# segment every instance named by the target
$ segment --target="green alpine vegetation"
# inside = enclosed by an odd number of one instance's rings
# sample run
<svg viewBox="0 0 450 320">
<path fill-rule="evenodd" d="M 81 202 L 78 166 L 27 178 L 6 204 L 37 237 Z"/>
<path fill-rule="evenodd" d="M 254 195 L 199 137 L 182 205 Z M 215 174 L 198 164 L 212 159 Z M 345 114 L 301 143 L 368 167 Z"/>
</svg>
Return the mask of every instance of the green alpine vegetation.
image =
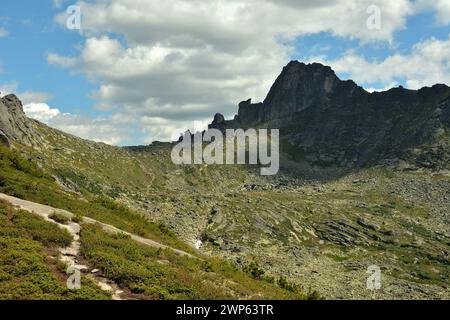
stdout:
<svg viewBox="0 0 450 320">
<path fill-rule="evenodd" d="M 16 209 L 0 199 L 0 300 L 64 300 L 109 299 L 110 295 L 98 287 L 93 281 L 86 277 L 82 277 L 82 290 L 69 290 L 66 285 L 67 275 L 65 274 L 66 266 L 59 261 L 57 248 L 68 246 L 73 239 L 68 232 L 49 222 L 31 213 Z"/>
<path fill-rule="evenodd" d="M 162 250 L 139 244 L 128 236 L 104 232 L 101 228 L 95 225 L 82 224 L 80 259 L 88 262 L 94 268 L 100 269 L 103 275 L 119 284 L 128 297 L 142 299 L 316 299 L 321 297 L 315 292 L 306 295 L 300 286 L 286 287 L 269 278 L 256 277 L 250 272 L 246 273 L 238 267 L 219 259 L 200 256 L 189 258 L 177 254 L 169 250 Z M 65 265 L 58 261 L 58 255 L 56 248 L 68 246 L 72 240 L 70 234 L 56 225 L 25 211 L 15 209 L 5 202 L 1 201 L 1 218 L 2 270 L 0 280 L 0 299 L 19 299 L 24 296 L 31 299 L 109 299 L 112 294 L 100 290 L 91 278 L 83 276 L 81 290 L 70 291 L 65 286 Z M 47 175 L 32 162 L 27 160 L 16 151 L 0 147 L 0 164 L 2 180 L 0 191 L 32 201 L 68 210 L 77 213 L 72 219 L 56 211 L 48 215 L 50 219 L 65 226 L 71 221 L 80 223 L 83 216 L 88 216 L 138 235 L 180 249 L 196 254 L 192 248 L 184 243 L 164 224 L 150 222 L 141 214 L 103 195 L 89 197 L 89 202 L 75 194 L 61 190 L 52 177 Z"/>
<path fill-rule="evenodd" d="M 272 281 L 246 273 L 235 266 L 218 259 L 202 258 L 191 258 L 178 255 L 169 250 L 151 248 L 137 243 L 128 236 L 124 235 L 113 235 L 103 232 L 100 227 L 92 225 L 82 227 L 82 255 L 93 265 L 101 269 L 106 276 L 130 291 L 135 298 L 152 299 L 184 299 L 202 300 L 209 299 L 295 299 L 319 298 L 318 293 L 304 294 L 302 288 L 283 286 L 279 286 Z"/>
<path fill-rule="evenodd" d="M 72 192 L 65 191 L 58 185 L 53 177 L 37 167 L 35 162 L 26 160 L 18 151 L 9 149 L 0 145 L 0 192 L 23 199 L 69 211 L 80 217 L 87 216 L 105 223 L 111 224 L 123 230 L 188 251 L 193 249 L 176 239 L 175 235 L 161 223 L 150 222 L 145 216 L 103 195 L 88 194 L 84 197 Z M 56 213 L 50 217 L 59 222 L 63 221 L 68 222 L 67 218 Z"/>
</svg>

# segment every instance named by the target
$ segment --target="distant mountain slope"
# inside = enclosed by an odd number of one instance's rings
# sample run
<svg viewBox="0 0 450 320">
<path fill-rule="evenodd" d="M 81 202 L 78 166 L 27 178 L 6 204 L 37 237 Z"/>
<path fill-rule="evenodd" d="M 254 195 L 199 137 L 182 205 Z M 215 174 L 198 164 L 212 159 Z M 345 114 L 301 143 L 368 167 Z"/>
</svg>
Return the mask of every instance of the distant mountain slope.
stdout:
<svg viewBox="0 0 450 320">
<path fill-rule="evenodd" d="M 255 104 L 249 100 L 240 103 L 238 115 L 231 121 L 224 121 L 222 115 L 217 115 L 211 126 L 216 128 L 263 127 L 279 128 L 284 139 L 287 143 L 296 148 L 303 158 L 317 164 L 348 166 L 373 164 L 388 160 L 396 160 L 411 154 L 412 149 L 422 149 L 414 151 L 416 157 L 429 151 L 429 148 L 438 147 L 443 140 L 447 143 L 450 127 L 450 88 L 441 84 L 415 91 L 398 87 L 385 92 L 369 93 L 350 80 L 346 81 L 340 80 L 331 68 L 317 63 L 307 65 L 293 60 L 284 69 L 273 85 L 264 102 Z"/>
<path fill-rule="evenodd" d="M 212 200 L 215 193 L 234 190 L 251 181 L 251 175 L 245 166 L 178 166 L 172 163 L 170 155 L 172 144 L 166 143 L 137 147 L 118 147 L 82 139 L 50 127 L 35 120 L 27 118 L 23 111 L 21 102 L 15 95 L 2 98 L 0 130 L 4 133 L 4 143 L 19 151 L 29 160 L 45 170 L 48 175 L 56 179 L 62 190 L 86 197 L 105 195 L 121 201 L 134 208 L 153 213 L 149 216 L 155 221 L 164 220 L 167 225 L 176 230 L 183 239 L 194 245 L 201 233 L 200 227 L 206 224 L 215 201 L 209 200 L 201 201 L 200 199 L 208 195 Z M 190 200 L 181 201 L 180 196 Z"/>
<path fill-rule="evenodd" d="M 153 224 L 143 215 L 105 197 L 79 198 L 77 194 L 63 192 L 53 180 L 13 150 L 0 145 L 0 299 L 109 299 L 111 288 L 109 279 L 114 280 L 115 298 L 128 299 L 294 299 L 319 298 L 317 293 L 303 294 L 300 287 L 290 285 L 281 279 L 265 278 L 260 274 L 255 278 L 247 269 L 242 270 L 221 260 L 203 256 L 179 240 L 162 224 Z M 68 277 L 65 273 L 66 268 L 72 265 L 82 269 L 81 290 L 73 291 L 66 288 L 65 283 Z M 35 201 L 27 201 L 2 194 L 3 190 Z M 88 217 L 95 217 L 111 224 L 97 221 Z M 50 207 L 41 203 L 48 203 L 59 207 Z M 74 210 L 74 214 L 60 208 Z M 58 224 L 61 229 L 53 225 L 50 221 Z"/>
</svg>

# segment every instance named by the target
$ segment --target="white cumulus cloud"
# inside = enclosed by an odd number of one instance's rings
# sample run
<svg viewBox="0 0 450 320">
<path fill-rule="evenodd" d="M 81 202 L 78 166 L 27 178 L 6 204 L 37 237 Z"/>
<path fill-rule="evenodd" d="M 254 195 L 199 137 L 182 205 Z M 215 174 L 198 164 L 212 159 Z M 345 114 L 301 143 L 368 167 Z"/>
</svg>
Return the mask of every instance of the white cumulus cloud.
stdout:
<svg viewBox="0 0 450 320">
<path fill-rule="evenodd" d="M 91 118 L 62 112 L 57 108 L 50 107 L 47 103 L 29 103 L 24 106 L 24 111 L 28 117 L 32 118 L 48 125 L 79 137 L 99 142 L 102 142 L 114 145 L 120 145 L 129 137 L 125 128 L 118 126 L 119 121 L 113 117 L 101 117 Z"/>
<path fill-rule="evenodd" d="M 434 10 L 436 18 L 436 22 L 441 25 L 446 25 L 450 24 L 450 1 L 446 0 L 435 0 L 431 1 L 427 0 L 416 0 L 415 5 L 415 11 Z"/>
<path fill-rule="evenodd" d="M 8 36 L 9 33 L 5 28 L 1 27 L 0 28 L 0 38 Z"/>
<path fill-rule="evenodd" d="M 18 96 L 24 105 L 32 103 L 42 103 L 51 100 L 52 96 L 51 94 L 45 92 L 28 91 L 19 93 L 18 92 Z"/>
<path fill-rule="evenodd" d="M 111 111 L 118 115 L 126 115 L 130 123 L 151 138 L 170 139 L 170 130 L 183 124 L 187 129 L 193 120 L 210 121 L 215 112 L 222 112 L 228 117 L 236 113 L 238 101 L 246 99 L 262 100 L 276 77 L 293 54 L 296 38 L 313 34 L 328 33 L 336 37 L 359 40 L 362 45 L 373 42 L 393 43 L 394 33 L 405 28 L 408 17 L 430 8 L 436 11 L 436 19 L 444 24 L 448 1 L 437 0 L 431 7 L 425 7 L 422 0 L 338 0 L 334 1 L 286 0 L 164 0 L 93 0 L 76 2 L 82 13 L 82 34 L 85 38 L 78 56 L 64 56 L 54 52 L 47 56 L 47 62 L 70 69 L 74 73 L 85 75 L 96 87 L 91 96 L 95 101 L 94 109 Z M 396 77 L 407 77 L 409 86 L 415 87 L 435 81 L 441 82 L 447 79 L 447 70 L 440 67 L 444 64 L 430 52 L 446 53 L 445 42 L 431 39 L 416 46 L 410 55 L 394 55 L 383 61 L 368 61 L 362 56 L 350 52 L 340 59 L 329 62 L 338 70 L 350 72 L 358 82 L 380 82 L 385 86 L 396 83 Z M 380 9 L 380 29 L 369 28 L 367 22 L 373 11 L 368 12 L 368 7 Z M 54 19 L 65 27 L 67 14 L 61 11 Z"/>
<path fill-rule="evenodd" d="M 321 57 L 312 57 L 311 60 L 318 61 L 331 66 L 337 72 L 349 74 L 350 78 L 360 84 L 369 83 L 381 83 L 385 86 L 391 85 L 400 82 L 406 82 L 407 87 L 411 89 L 418 89 L 425 86 L 431 86 L 438 83 L 443 83 L 450 84 L 450 33 L 449 38 L 445 40 L 440 40 L 433 38 L 426 40 L 415 45 L 410 54 L 395 54 L 379 61 L 370 61 L 352 51 L 337 59 L 331 60 Z"/>
<path fill-rule="evenodd" d="M 184 125 L 187 129 L 194 120 L 205 121 L 211 120 L 215 112 L 221 112 L 228 116 L 235 114 L 238 101 L 246 99 L 262 100 L 281 69 L 290 59 L 296 37 L 315 33 L 328 32 L 336 36 L 360 40 L 364 42 L 379 41 L 391 41 L 394 32 L 405 27 L 406 19 L 412 12 L 411 2 L 404 0 L 393 1 L 383 0 L 340 0 L 332 2 L 327 1 L 285 0 L 229 0 L 225 1 L 173 0 L 160 1 L 152 0 L 97 0 L 89 2 L 77 1 L 83 15 L 82 26 L 86 40 L 77 56 L 63 56 L 53 53 L 47 56 L 49 63 L 68 68 L 73 72 L 84 74 L 94 83 L 101 84 L 92 94 L 97 109 L 132 115 L 134 120 L 149 137 L 168 139 L 172 136 L 168 128 Z M 381 30 L 367 29 L 367 7 L 377 4 L 382 12 Z M 55 18 L 64 26 L 67 14 L 63 12 Z"/>
<path fill-rule="evenodd" d="M 16 82 L 11 82 L 7 83 L 0 83 L 0 97 L 16 92 L 16 91 L 18 87 L 18 83 Z"/>
<path fill-rule="evenodd" d="M 24 111 L 28 117 L 35 119 L 42 122 L 47 122 L 51 119 L 59 115 L 60 111 L 58 109 L 52 108 L 48 105 L 45 103 L 30 103 L 24 105 Z"/>
</svg>

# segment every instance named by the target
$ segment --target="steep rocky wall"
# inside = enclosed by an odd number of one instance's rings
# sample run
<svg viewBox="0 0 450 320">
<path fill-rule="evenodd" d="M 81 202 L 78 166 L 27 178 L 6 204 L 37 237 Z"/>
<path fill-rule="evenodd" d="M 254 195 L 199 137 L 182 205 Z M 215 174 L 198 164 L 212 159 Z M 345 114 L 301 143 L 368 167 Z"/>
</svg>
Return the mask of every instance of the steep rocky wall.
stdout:
<svg viewBox="0 0 450 320">
<path fill-rule="evenodd" d="M 0 98 L 0 143 L 9 146 L 12 141 L 17 141 L 26 145 L 35 145 L 39 139 L 39 135 L 34 128 L 34 121 L 27 118 L 24 112 L 22 103 L 17 96 L 11 94 Z"/>
<path fill-rule="evenodd" d="M 239 112 L 235 119 L 230 121 L 221 120 L 220 127 L 241 128 L 258 127 L 262 126 L 280 129 L 281 136 L 293 146 L 308 160 L 322 164 L 335 164 L 345 166 L 363 165 L 401 157 L 407 150 L 427 143 L 433 144 L 443 130 L 448 130 L 448 103 L 450 95 L 450 88 L 441 84 L 417 90 L 409 90 L 399 87 L 383 92 L 369 93 L 351 80 L 344 81 L 339 79 L 331 68 L 320 64 L 306 64 L 293 60 L 284 69 L 273 85 L 264 102 L 255 104 L 249 100 L 239 103 Z M 221 115 L 216 115 L 216 119 L 221 119 Z M 217 121 L 210 126 L 217 126 Z"/>
</svg>

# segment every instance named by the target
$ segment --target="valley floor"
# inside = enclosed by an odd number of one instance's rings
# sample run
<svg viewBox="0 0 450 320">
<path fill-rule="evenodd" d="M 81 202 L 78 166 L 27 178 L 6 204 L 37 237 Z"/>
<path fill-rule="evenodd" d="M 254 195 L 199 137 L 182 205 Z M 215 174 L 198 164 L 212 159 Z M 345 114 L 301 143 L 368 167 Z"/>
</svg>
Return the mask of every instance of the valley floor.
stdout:
<svg viewBox="0 0 450 320">
<path fill-rule="evenodd" d="M 252 168 L 240 166 L 174 166 L 170 160 L 170 144 L 131 149 L 117 148 L 85 141 L 47 129 L 45 134 L 50 142 L 38 150 L 30 150 L 30 158 L 41 165 L 49 176 L 30 166 L 34 161 L 16 162 L 16 155 L 6 153 L 0 164 L 0 192 L 69 211 L 128 232 L 123 239 L 91 224 L 85 227 L 85 245 L 81 235 L 81 254 L 104 274 L 135 295 L 162 299 L 195 298 L 271 298 L 286 299 L 308 298 L 304 293 L 316 291 L 327 299 L 450 299 L 450 175 L 445 171 L 438 172 L 398 167 L 376 167 L 350 171 L 312 167 L 284 161 L 281 174 L 274 178 L 264 178 L 252 174 Z M 141 237 L 197 256 L 198 252 L 192 248 L 198 244 L 200 255 L 208 264 L 202 264 L 195 259 L 179 259 L 179 255 L 137 243 L 133 237 Z M 368 270 L 369 266 L 378 266 L 381 272 L 381 289 L 367 290 Z"/>
</svg>

